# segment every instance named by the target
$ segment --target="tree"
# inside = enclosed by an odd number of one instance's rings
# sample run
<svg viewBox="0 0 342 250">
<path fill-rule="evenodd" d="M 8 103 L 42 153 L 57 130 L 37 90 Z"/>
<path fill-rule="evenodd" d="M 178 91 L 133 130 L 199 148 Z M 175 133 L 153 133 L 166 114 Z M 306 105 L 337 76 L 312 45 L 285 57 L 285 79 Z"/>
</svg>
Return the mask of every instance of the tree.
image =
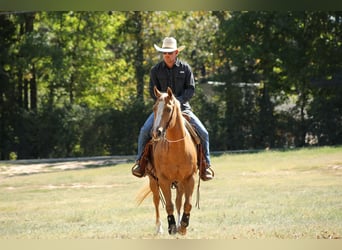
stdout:
<svg viewBox="0 0 342 250">
<path fill-rule="evenodd" d="M 192 66 L 197 84 L 195 96 L 191 100 L 194 111 L 206 126 L 211 137 L 211 150 L 301 146 L 315 143 L 320 145 L 341 143 L 341 91 L 339 75 L 342 71 L 341 58 L 342 12 L 315 11 L 286 12 L 264 11 L 247 12 L 243 11 L 190 11 L 90 12 L 72 11 L 28 12 L 0 12 L 0 147 L 1 160 L 11 157 L 32 158 L 74 156 L 106 154 L 131 154 L 135 152 L 139 128 L 151 111 L 152 103 L 148 89 L 149 69 L 162 58 L 154 49 L 153 44 L 160 44 L 165 36 L 174 36 L 186 49 L 180 53 L 180 57 Z"/>
<path fill-rule="evenodd" d="M 11 45 L 14 41 L 15 26 L 11 20 L 5 15 L 0 15 L 0 55 L 1 53 L 0 62 L 0 126 L 0 159 L 3 160 L 9 157 L 10 152 L 12 151 L 12 147 L 11 143 L 14 137 L 13 130 L 13 126 L 12 121 L 16 103 L 15 102 L 15 90 L 11 84 L 10 79 L 9 68 L 10 56 L 11 58 L 10 49 Z"/>
<path fill-rule="evenodd" d="M 310 80 L 314 77 L 338 68 L 340 64 L 334 59 L 329 59 L 323 56 L 325 62 L 319 61 L 323 52 L 329 55 L 337 52 L 340 46 L 336 41 L 340 28 L 340 24 L 332 21 L 337 19 L 338 13 L 320 12 L 232 12 L 230 18 L 224 18 L 225 15 L 220 12 L 215 14 L 220 18 L 220 30 L 217 42 L 220 53 L 219 59 L 224 63 L 220 68 L 221 76 L 227 82 L 241 81 L 246 82 L 260 82 L 260 91 L 258 97 L 260 101 L 257 105 L 259 118 L 254 125 L 255 146 L 275 146 L 277 142 L 282 141 L 281 137 L 288 133 L 293 134 L 296 139 L 296 146 L 305 146 L 305 138 L 309 128 L 307 112 L 310 104 L 314 98 Z M 293 97 L 298 101 L 289 116 L 289 124 L 293 124 L 291 117 L 296 119 L 296 126 L 286 128 L 279 135 L 276 131 L 279 124 L 277 120 L 278 114 L 277 108 Z M 225 91 L 230 92 L 228 86 Z M 228 111 L 230 116 L 235 115 Z"/>
</svg>

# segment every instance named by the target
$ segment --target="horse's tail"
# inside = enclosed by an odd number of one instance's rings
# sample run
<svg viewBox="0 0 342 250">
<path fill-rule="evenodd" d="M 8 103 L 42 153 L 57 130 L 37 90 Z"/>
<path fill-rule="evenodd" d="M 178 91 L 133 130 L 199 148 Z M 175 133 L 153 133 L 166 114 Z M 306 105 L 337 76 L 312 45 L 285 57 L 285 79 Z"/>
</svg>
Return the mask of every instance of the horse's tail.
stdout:
<svg viewBox="0 0 342 250">
<path fill-rule="evenodd" d="M 137 195 L 136 200 L 138 206 L 141 205 L 141 204 L 152 192 L 150 188 L 150 186 L 151 185 L 147 184 L 141 188 Z"/>
</svg>

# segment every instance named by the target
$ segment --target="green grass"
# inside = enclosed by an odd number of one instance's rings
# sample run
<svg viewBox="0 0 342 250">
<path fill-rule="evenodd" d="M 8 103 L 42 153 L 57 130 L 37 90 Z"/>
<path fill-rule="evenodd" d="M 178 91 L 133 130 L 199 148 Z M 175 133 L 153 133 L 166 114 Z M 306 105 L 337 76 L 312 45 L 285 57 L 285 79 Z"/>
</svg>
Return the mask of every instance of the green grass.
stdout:
<svg viewBox="0 0 342 250">
<path fill-rule="evenodd" d="M 229 154 L 213 157 L 212 160 L 216 176 L 213 181 L 201 182 L 200 209 L 193 207 L 187 236 L 154 235 L 155 216 L 151 196 L 138 207 L 134 201 L 139 189 L 147 183 L 147 178 L 139 179 L 130 174 L 131 164 L 120 164 L 112 167 L 108 167 L 7 177 L 2 176 L 0 180 L 0 239 L 171 239 L 175 238 L 196 239 L 297 239 L 342 238 L 342 147 L 322 147 L 324 148 L 305 149 L 282 152 L 278 151 L 271 151 L 249 154 Z M 164 230 L 166 230 L 166 213 L 161 206 Z M 195 204 L 196 194 L 192 203 Z"/>
</svg>

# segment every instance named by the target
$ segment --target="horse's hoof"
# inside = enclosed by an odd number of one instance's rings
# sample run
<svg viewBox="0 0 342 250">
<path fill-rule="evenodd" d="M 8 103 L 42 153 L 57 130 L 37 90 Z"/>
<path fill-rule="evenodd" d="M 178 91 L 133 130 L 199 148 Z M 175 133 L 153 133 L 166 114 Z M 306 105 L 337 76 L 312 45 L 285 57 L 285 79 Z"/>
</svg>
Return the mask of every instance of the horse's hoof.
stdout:
<svg viewBox="0 0 342 250">
<path fill-rule="evenodd" d="M 178 229 L 178 233 L 182 235 L 186 235 L 187 230 L 186 227 L 180 226 Z"/>
<path fill-rule="evenodd" d="M 175 224 L 174 225 L 170 225 L 170 227 L 168 229 L 169 234 L 171 235 L 175 235 L 177 232 L 177 228 Z"/>
<path fill-rule="evenodd" d="M 156 235 L 160 235 L 164 234 L 164 231 L 162 227 L 158 227 L 156 231 Z"/>
</svg>

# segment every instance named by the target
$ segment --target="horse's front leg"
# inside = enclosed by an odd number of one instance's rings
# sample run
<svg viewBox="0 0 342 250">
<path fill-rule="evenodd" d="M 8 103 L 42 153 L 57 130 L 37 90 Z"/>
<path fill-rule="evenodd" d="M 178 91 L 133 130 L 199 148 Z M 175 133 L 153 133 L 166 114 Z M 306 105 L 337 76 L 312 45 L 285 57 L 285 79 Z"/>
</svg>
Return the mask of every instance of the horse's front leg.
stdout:
<svg viewBox="0 0 342 250">
<path fill-rule="evenodd" d="M 160 201 L 159 186 L 157 180 L 152 177 L 150 177 L 150 188 L 153 194 L 153 202 L 155 207 L 156 223 L 156 234 L 162 234 L 163 232 L 162 223 L 160 217 L 159 205 Z"/>
<path fill-rule="evenodd" d="M 177 186 L 176 198 L 176 202 L 177 218 L 177 229 L 180 226 L 181 220 L 180 214 L 181 210 L 184 191 L 183 185 L 180 182 Z"/>
<path fill-rule="evenodd" d="M 184 189 L 185 199 L 183 213 L 181 221 L 180 226 L 178 229 L 178 232 L 183 235 L 185 235 L 187 231 L 187 228 L 189 224 L 190 214 L 192 207 L 192 196 L 194 189 L 195 184 L 195 180 L 194 176 L 192 176 L 187 179 L 189 180 L 184 182 Z"/>
<path fill-rule="evenodd" d="M 159 179 L 159 184 L 161 189 L 164 196 L 166 208 L 168 224 L 168 230 L 169 234 L 176 234 L 177 232 L 177 228 L 175 218 L 173 212 L 174 214 L 174 206 L 172 202 L 171 195 L 172 197 L 171 188 L 171 182 L 167 180 Z"/>
</svg>

